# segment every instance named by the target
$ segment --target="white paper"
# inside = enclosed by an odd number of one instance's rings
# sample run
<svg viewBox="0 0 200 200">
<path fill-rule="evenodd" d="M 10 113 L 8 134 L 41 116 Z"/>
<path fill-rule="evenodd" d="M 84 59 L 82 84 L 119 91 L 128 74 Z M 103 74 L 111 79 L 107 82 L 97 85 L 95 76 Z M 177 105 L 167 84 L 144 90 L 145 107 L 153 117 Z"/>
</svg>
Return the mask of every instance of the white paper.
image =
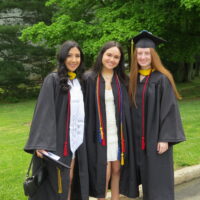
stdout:
<svg viewBox="0 0 200 200">
<path fill-rule="evenodd" d="M 57 161 L 61 158 L 57 155 L 50 152 L 43 152 L 43 154 Z"/>
</svg>

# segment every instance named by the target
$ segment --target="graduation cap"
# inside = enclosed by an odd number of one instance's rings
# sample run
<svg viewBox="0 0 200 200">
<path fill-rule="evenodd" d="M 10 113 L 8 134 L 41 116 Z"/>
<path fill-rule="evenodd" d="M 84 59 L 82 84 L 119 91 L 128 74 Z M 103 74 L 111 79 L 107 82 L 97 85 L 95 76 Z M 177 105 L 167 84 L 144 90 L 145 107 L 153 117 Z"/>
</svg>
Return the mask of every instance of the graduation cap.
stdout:
<svg viewBox="0 0 200 200">
<path fill-rule="evenodd" d="M 141 34 L 139 34 L 134 37 L 133 38 L 134 44 L 136 48 L 154 48 L 158 45 L 167 41 L 163 39 L 153 35 L 152 33 L 145 30 L 144 30 L 139 33 Z"/>
</svg>

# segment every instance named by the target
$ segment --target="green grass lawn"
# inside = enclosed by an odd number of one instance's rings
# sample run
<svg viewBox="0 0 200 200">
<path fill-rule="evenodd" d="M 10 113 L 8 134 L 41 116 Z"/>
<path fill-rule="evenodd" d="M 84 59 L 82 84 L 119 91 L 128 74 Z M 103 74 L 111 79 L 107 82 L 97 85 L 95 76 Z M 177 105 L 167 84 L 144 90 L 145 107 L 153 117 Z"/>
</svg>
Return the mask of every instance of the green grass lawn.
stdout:
<svg viewBox="0 0 200 200">
<path fill-rule="evenodd" d="M 181 116 L 186 137 L 186 141 L 174 146 L 174 154 L 175 168 L 179 168 L 185 166 L 195 165 L 196 164 L 200 164 L 200 100 L 188 100 L 186 101 L 182 101 L 178 104 L 180 105 Z"/>
<path fill-rule="evenodd" d="M 0 200 L 23 200 L 27 199 L 23 194 L 23 190 L 22 185 L 28 166 L 30 158 L 28 154 L 23 152 L 23 148 L 28 136 L 29 129 L 29 125 L 31 120 L 34 108 L 35 101 L 30 101 L 14 104 L 1 104 L 0 107 Z"/>
<path fill-rule="evenodd" d="M 27 199 L 24 195 L 22 185 L 28 166 L 30 159 L 30 155 L 24 152 L 23 149 L 24 146 L 28 137 L 29 130 L 33 112 L 34 111 L 35 101 L 31 99 L 31 101 L 22 102 L 14 104 L 0 104 L 0 173 L 0 200 L 23 200 Z M 186 98 L 186 100 L 180 101 L 180 109 L 185 132 L 188 141 L 182 143 L 175 146 L 174 151 L 175 168 L 177 169 L 182 167 L 191 165 L 200 164 L 200 99 L 197 98 L 193 100 Z M 179 89 L 180 89 L 192 97 L 194 97 L 194 93 L 191 92 L 191 88 L 195 84 L 189 83 L 188 85 L 186 84 L 179 85 Z"/>
<path fill-rule="evenodd" d="M 190 82 L 185 83 L 181 83 L 177 84 L 177 87 L 181 95 L 185 100 L 187 99 L 196 98 L 200 98 L 200 77 L 196 77 L 195 79 Z"/>
</svg>

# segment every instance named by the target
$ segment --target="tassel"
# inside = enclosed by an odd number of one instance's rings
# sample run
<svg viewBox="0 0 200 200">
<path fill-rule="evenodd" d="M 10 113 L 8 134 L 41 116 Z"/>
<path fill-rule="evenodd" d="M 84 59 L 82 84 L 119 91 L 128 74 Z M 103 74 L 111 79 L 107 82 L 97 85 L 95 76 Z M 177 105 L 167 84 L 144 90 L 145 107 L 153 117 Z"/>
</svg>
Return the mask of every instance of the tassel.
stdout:
<svg viewBox="0 0 200 200">
<path fill-rule="evenodd" d="M 106 146 L 105 140 L 103 132 L 103 128 L 101 127 L 100 126 L 101 138 L 101 142 L 103 146 Z"/>
<path fill-rule="evenodd" d="M 100 144 L 101 142 L 101 133 L 98 132 L 97 136 L 97 140 Z"/>
<path fill-rule="evenodd" d="M 124 153 L 121 153 L 121 164 L 123 167 L 124 163 Z"/>
<path fill-rule="evenodd" d="M 61 172 L 59 168 L 57 168 L 58 184 L 58 192 L 60 195 L 63 191 L 62 190 L 62 183 Z"/>
<path fill-rule="evenodd" d="M 101 138 L 103 141 L 103 131 L 102 127 L 100 127 Z"/>
<path fill-rule="evenodd" d="M 145 143 L 145 139 L 143 135 L 142 137 L 142 142 L 141 146 L 142 150 L 145 150 L 145 145 L 146 147 Z"/>
<path fill-rule="evenodd" d="M 102 145 L 105 146 L 106 146 L 106 143 L 104 137 L 102 140 Z"/>
<path fill-rule="evenodd" d="M 131 66 L 132 64 L 134 59 L 133 58 L 134 44 L 133 38 L 131 41 L 131 56 L 130 54 Z"/>
<path fill-rule="evenodd" d="M 133 55 L 134 46 L 134 42 L 132 38 L 131 43 L 131 55 Z"/>
<path fill-rule="evenodd" d="M 64 156 L 68 156 L 67 143 L 66 141 L 64 144 L 64 150 L 63 154 Z"/>
</svg>

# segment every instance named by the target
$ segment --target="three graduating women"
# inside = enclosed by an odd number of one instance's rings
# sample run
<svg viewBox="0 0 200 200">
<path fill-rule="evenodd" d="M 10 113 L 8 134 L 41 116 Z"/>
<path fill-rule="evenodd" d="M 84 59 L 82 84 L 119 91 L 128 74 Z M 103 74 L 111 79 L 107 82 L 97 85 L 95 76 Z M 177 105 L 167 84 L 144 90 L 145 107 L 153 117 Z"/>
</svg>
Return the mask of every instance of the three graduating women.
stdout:
<svg viewBox="0 0 200 200">
<path fill-rule="evenodd" d="M 145 31 L 133 38 L 135 45 L 135 50 L 132 54 L 131 68 L 129 86 L 129 97 L 127 92 L 128 80 L 124 70 L 124 54 L 119 43 L 112 41 L 106 43 L 101 49 L 92 69 L 83 74 L 83 86 L 85 106 L 85 113 L 83 106 L 83 96 L 79 81 L 73 72 L 81 68 L 83 64 L 83 54 L 77 43 L 69 41 L 63 44 L 58 58 L 59 62 L 58 73 L 52 73 L 46 77 L 40 93 L 35 111 L 30 134 L 25 151 L 33 153 L 35 150 L 33 174 L 40 165 L 43 151 L 50 151 L 60 156 L 62 161 L 71 166 L 70 170 L 61 171 L 50 163 L 46 163 L 49 175 L 38 191 L 32 199 L 36 200 L 45 199 L 51 200 L 62 199 L 70 199 L 84 200 L 88 199 L 88 194 L 101 200 L 105 199 L 107 190 L 111 186 L 112 199 L 119 200 L 119 194 L 123 194 L 129 197 L 133 198 L 138 196 L 138 185 L 142 183 L 144 200 L 174 200 L 173 169 L 173 162 L 172 151 L 173 145 L 185 140 L 176 98 L 180 98 L 171 74 L 162 64 L 158 55 L 155 50 L 156 45 L 164 41 Z M 77 181 L 76 187 L 72 186 L 72 179 Z M 77 177 L 73 177 L 74 164 Z M 69 192 L 74 189 L 78 189 L 78 192 Z M 129 102 L 131 98 L 132 104 L 131 108 Z M 84 121 L 86 125 L 84 131 Z"/>
</svg>

